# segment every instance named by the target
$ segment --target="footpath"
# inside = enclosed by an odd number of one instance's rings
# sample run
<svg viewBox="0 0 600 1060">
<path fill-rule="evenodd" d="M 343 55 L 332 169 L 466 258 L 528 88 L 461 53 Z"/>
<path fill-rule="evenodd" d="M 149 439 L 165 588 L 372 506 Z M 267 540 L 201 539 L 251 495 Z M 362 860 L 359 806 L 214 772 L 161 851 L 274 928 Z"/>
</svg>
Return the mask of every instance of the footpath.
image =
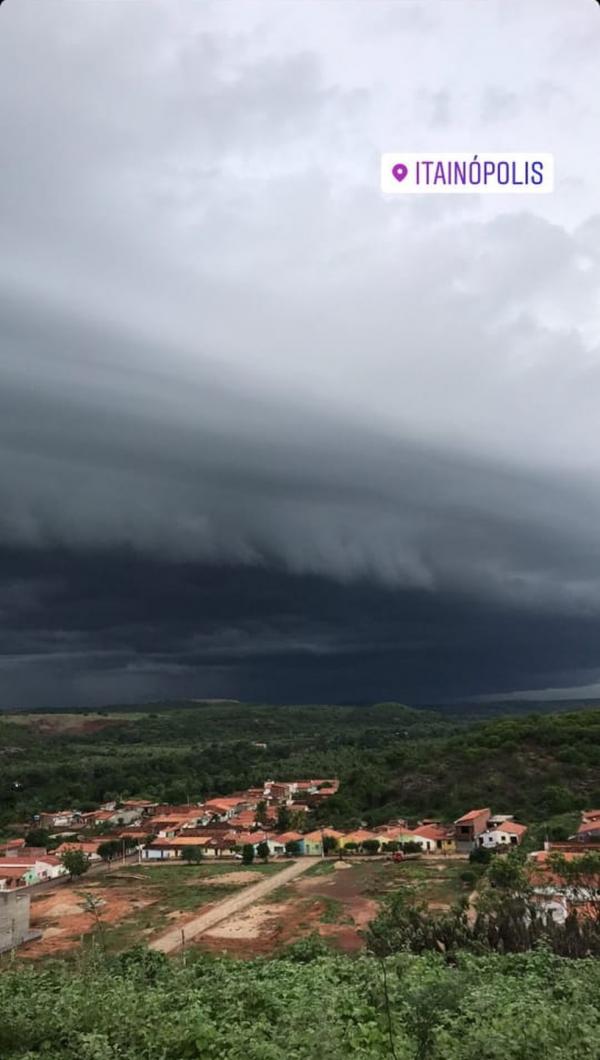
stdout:
<svg viewBox="0 0 600 1060">
<path fill-rule="evenodd" d="M 251 906 L 273 891 L 304 873 L 322 860 L 318 857 L 303 856 L 292 864 L 235 894 L 229 898 L 224 899 L 208 910 L 183 925 L 168 931 L 149 943 L 149 948 L 168 954 L 181 948 L 211 928 L 228 919 L 242 910 Z"/>
</svg>

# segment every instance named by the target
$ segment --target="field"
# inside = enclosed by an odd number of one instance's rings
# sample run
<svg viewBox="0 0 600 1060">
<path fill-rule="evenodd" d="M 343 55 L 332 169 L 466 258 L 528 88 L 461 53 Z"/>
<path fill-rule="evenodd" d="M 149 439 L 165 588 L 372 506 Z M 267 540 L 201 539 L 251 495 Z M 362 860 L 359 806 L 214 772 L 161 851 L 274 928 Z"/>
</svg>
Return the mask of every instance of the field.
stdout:
<svg viewBox="0 0 600 1060">
<path fill-rule="evenodd" d="M 174 864 L 117 867 L 113 871 L 32 895 L 31 928 L 42 932 L 42 937 L 24 947 L 18 955 L 33 961 L 51 956 L 67 956 L 97 943 L 109 954 L 123 952 L 139 943 L 150 944 L 174 926 L 184 928 L 193 918 L 212 909 L 214 905 L 294 863 L 287 861 L 247 866 L 236 863 L 194 866 Z M 270 894 L 206 931 L 192 946 L 206 951 L 244 957 L 274 954 L 287 944 L 316 932 L 332 947 L 345 953 L 364 948 L 363 931 L 375 916 L 385 895 L 400 888 L 415 888 L 420 898 L 433 910 L 445 908 L 468 892 L 459 876 L 465 865 L 463 858 L 430 858 L 397 864 L 381 859 L 319 862 L 302 877 L 275 888 Z"/>
<path fill-rule="evenodd" d="M 197 944 L 203 950 L 243 957 L 273 954 L 289 943 L 316 932 L 334 948 L 344 952 L 352 952 L 364 948 L 364 930 L 377 913 L 382 899 L 393 890 L 413 888 L 432 910 L 445 909 L 469 892 L 459 877 L 467 862 L 461 858 L 430 858 L 399 864 L 381 859 L 366 859 L 358 861 L 325 861 L 301 878 L 271 893 L 268 899 L 247 909 L 205 933 Z"/>
<path fill-rule="evenodd" d="M 93 734 L 140 718 L 142 714 L 135 712 L 126 713 L 109 712 L 61 713 L 57 711 L 46 713 L 19 713 L 10 715 L 10 722 L 26 729 L 39 736 L 58 736 L 65 735 L 72 736 Z"/>
<path fill-rule="evenodd" d="M 281 864 L 257 865 L 249 869 L 236 863 L 223 865 L 198 866 L 172 865 L 140 866 L 120 868 L 92 879 L 83 878 L 78 884 L 58 885 L 56 889 L 32 896 L 31 928 L 42 931 L 42 939 L 29 944 L 21 952 L 24 957 L 34 959 L 51 955 L 66 954 L 96 938 L 108 952 L 119 952 L 141 942 L 147 943 L 176 922 L 182 926 L 200 910 L 205 911 L 222 899 L 282 868 Z M 97 905 L 97 918 L 93 911 L 85 911 L 90 896 Z"/>
</svg>

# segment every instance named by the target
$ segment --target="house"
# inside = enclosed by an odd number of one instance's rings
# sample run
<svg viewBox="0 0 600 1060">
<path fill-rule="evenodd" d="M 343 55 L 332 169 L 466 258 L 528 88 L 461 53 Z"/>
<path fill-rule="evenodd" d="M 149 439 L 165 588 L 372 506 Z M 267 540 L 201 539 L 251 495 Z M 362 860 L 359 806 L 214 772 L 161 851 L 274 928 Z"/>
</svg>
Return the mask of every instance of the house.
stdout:
<svg viewBox="0 0 600 1060">
<path fill-rule="evenodd" d="M 303 853 L 308 856 L 323 856 L 323 833 L 318 829 L 303 835 Z"/>
<path fill-rule="evenodd" d="M 265 781 L 264 788 L 264 796 L 271 798 L 278 802 L 284 802 L 291 801 L 292 794 L 296 789 L 295 783 L 287 782 Z"/>
<path fill-rule="evenodd" d="M 354 831 L 343 835 L 338 840 L 338 845 L 340 849 L 345 849 L 349 843 L 356 845 L 359 849 L 365 841 L 374 840 L 381 842 L 381 837 L 375 833 L 362 829 L 358 829 Z"/>
<path fill-rule="evenodd" d="M 492 849 L 504 847 L 516 846 L 520 844 L 528 830 L 526 826 L 518 823 L 510 818 L 505 818 L 503 823 L 499 823 L 487 829 L 477 837 L 477 844 L 487 849 Z"/>
<path fill-rule="evenodd" d="M 235 843 L 238 850 L 240 850 L 247 845 L 252 845 L 256 855 L 258 852 L 258 847 L 261 843 L 266 842 L 268 846 L 270 854 L 282 853 L 286 851 L 277 848 L 281 845 L 276 842 L 276 838 L 271 837 L 264 831 L 241 832 L 235 832 Z"/>
<path fill-rule="evenodd" d="M 41 856 L 4 857 L 0 863 L 0 888 L 5 889 L 16 886 L 27 886 L 47 880 L 55 879 L 67 873 L 58 856 L 45 854 Z"/>
<path fill-rule="evenodd" d="M 178 815 L 176 816 L 164 816 L 152 818 L 146 827 L 151 833 L 163 838 L 175 837 L 182 829 L 188 818 Z"/>
<path fill-rule="evenodd" d="M 75 826 L 81 822 L 81 815 L 78 811 L 68 810 L 53 812 L 42 812 L 39 816 L 39 821 L 36 821 L 40 828 L 45 830 L 67 828 Z"/>
<path fill-rule="evenodd" d="M 231 827 L 245 831 L 251 830 L 256 824 L 256 810 L 245 810 L 230 817 L 227 822 Z"/>
<path fill-rule="evenodd" d="M 30 868 L 26 870 L 25 868 L 16 866 L 2 866 L 0 868 L 0 892 L 7 891 L 13 889 L 26 887 L 37 881 L 35 874 Z"/>
<path fill-rule="evenodd" d="M 210 837 L 190 836 L 177 836 L 175 837 L 163 837 L 154 839 L 149 846 L 143 848 L 141 853 L 142 859 L 147 861 L 183 859 L 186 851 L 192 849 L 201 849 L 204 856 L 214 857 L 216 853 L 216 841 Z"/>
<path fill-rule="evenodd" d="M 426 823 L 416 827 L 412 832 L 410 841 L 420 844 L 422 851 L 429 853 L 453 853 L 455 849 L 454 833 L 451 830 L 437 823 Z"/>
<path fill-rule="evenodd" d="M 399 825 L 395 826 L 386 826 L 385 830 L 376 830 L 375 837 L 379 839 L 383 850 L 388 843 L 402 844 L 414 841 L 413 831 L 405 825 Z"/>
<path fill-rule="evenodd" d="M 545 912 L 550 912 L 557 923 L 563 923 L 572 911 L 580 915 L 597 917 L 600 892 L 600 879 L 599 875 L 582 876 L 576 885 L 567 881 L 548 861 L 553 852 L 559 854 L 567 862 L 580 859 L 583 853 L 560 850 L 542 850 L 529 855 L 535 867 L 531 879 L 534 889 L 534 896 L 537 903 Z"/>
<path fill-rule="evenodd" d="M 12 855 L 17 855 L 25 846 L 25 838 L 16 838 L 8 841 L 4 843 L 0 844 L 0 858 Z"/>
<path fill-rule="evenodd" d="M 486 831 L 491 814 L 491 809 L 489 808 L 475 809 L 470 811 L 455 821 L 455 838 L 456 850 L 461 853 L 468 852 L 476 846 L 479 835 Z"/>
<path fill-rule="evenodd" d="M 585 843 L 586 842 L 600 841 L 600 810 L 582 811 L 582 819 L 574 838 L 579 842 Z"/>
<path fill-rule="evenodd" d="M 151 816 L 158 807 L 158 803 L 142 799 L 127 799 L 121 804 L 121 808 L 128 811 L 136 811 L 141 817 Z"/>
<path fill-rule="evenodd" d="M 107 841 L 107 837 L 95 840 L 75 841 L 69 840 L 61 844 L 56 850 L 56 855 L 59 857 L 67 852 L 82 851 L 90 862 L 96 862 L 101 860 L 100 856 L 98 853 L 98 848 L 103 842 Z"/>
<path fill-rule="evenodd" d="M 210 818 L 216 818 L 225 822 L 242 811 L 254 808 L 250 800 L 245 797 L 234 796 L 209 800 L 204 804 L 203 809 Z"/>
<path fill-rule="evenodd" d="M 276 852 L 287 853 L 287 845 L 293 843 L 298 844 L 297 848 L 298 854 L 302 855 L 305 853 L 304 844 L 304 837 L 302 833 L 295 831 L 288 831 L 274 837 L 274 844 L 280 849 Z"/>
</svg>

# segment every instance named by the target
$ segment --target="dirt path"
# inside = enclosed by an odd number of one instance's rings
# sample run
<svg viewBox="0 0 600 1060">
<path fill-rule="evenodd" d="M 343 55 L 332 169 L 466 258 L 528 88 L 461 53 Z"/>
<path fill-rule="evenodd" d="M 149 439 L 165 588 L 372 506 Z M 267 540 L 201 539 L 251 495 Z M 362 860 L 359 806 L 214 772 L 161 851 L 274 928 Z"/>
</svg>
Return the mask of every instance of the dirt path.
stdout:
<svg viewBox="0 0 600 1060">
<path fill-rule="evenodd" d="M 265 878 L 258 883 L 248 887 L 239 893 L 223 900 L 206 912 L 201 914 L 181 927 L 170 930 L 148 944 L 150 948 L 166 953 L 174 952 L 187 942 L 191 941 L 211 928 L 253 904 L 275 890 L 304 873 L 321 860 L 321 858 L 305 856 L 276 874 Z"/>
</svg>

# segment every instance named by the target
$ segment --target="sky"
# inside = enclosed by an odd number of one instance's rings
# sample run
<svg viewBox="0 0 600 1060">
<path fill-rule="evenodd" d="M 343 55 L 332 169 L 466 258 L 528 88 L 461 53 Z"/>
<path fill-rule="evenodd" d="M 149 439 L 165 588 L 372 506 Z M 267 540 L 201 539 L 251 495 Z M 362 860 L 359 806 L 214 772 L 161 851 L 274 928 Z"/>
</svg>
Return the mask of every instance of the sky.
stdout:
<svg viewBox="0 0 600 1060">
<path fill-rule="evenodd" d="M 600 696 L 600 206 L 597 177 L 600 160 L 600 8 L 594 0 L 124 0 L 7 0 L 0 14 L 0 707 L 86 706 L 180 697 L 222 697 L 279 702 L 435 702 L 500 695 Z M 555 191 L 546 195 L 385 196 L 378 185 L 382 151 L 551 151 L 555 157 Z"/>
</svg>

